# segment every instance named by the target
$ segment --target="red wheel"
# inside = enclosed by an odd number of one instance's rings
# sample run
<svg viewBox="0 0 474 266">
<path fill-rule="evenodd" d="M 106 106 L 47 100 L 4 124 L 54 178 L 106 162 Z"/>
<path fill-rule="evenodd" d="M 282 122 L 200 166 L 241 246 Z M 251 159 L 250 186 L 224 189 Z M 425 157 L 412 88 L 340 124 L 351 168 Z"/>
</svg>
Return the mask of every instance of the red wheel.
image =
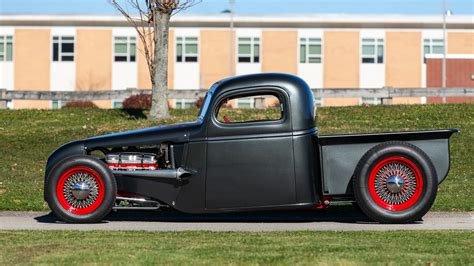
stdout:
<svg viewBox="0 0 474 266">
<path fill-rule="evenodd" d="M 392 156 L 384 159 L 377 163 L 370 173 L 368 185 L 371 196 L 378 205 L 387 210 L 394 211 L 400 211 L 405 210 L 413 206 L 418 200 L 422 192 L 423 184 L 423 179 L 420 169 L 410 160 L 403 157 Z"/>
<path fill-rule="evenodd" d="M 365 153 L 360 160 L 356 168 L 353 179 L 353 190 L 355 199 L 361 211 L 373 220 L 384 223 L 405 223 L 419 220 L 422 216 L 426 214 L 432 205 L 436 196 L 438 178 L 433 164 L 430 159 L 421 149 L 414 145 L 409 143 L 398 141 L 391 141 L 376 145 Z"/>
<path fill-rule="evenodd" d="M 59 202 L 64 209 L 76 215 L 83 215 L 90 214 L 98 208 L 102 202 L 104 197 L 104 184 L 99 174 L 95 171 L 86 167 L 73 167 L 62 174 L 57 182 L 56 195 Z"/>
<path fill-rule="evenodd" d="M 76 222 L 80 223 L 99 222 L 111 211 L 114 204 L 117 187 L 115 179 L 110 169 L 100 160 L 91 156 L 74 156 L 65 159 L 56 164 L 49 173 L 46 179 L 45 186 L 45 198 L 53 213 L 62 220 L 68 222 Z"/>
</svg>

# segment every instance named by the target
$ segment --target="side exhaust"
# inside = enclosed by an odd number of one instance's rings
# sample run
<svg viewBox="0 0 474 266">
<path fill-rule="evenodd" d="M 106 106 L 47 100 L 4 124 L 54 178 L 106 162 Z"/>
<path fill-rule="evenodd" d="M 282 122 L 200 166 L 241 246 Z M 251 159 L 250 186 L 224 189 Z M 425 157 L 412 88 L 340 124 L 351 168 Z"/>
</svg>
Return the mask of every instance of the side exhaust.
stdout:
<svg viewBox="0 0 474 266">
<path fill-rule="evenodd" d="M 193 173 L 192 172 L 181 167 L 180 167 L 176 169 L 169 169 L 147 170 L 138 170 L 132 171 L 114 170 L 112 171 L 114 175 L 121 176 L 144 177 L 154 178 L 175 179 L 179 181 L 180 181 L 184 178 L 190 177 Z"/>
</svg>

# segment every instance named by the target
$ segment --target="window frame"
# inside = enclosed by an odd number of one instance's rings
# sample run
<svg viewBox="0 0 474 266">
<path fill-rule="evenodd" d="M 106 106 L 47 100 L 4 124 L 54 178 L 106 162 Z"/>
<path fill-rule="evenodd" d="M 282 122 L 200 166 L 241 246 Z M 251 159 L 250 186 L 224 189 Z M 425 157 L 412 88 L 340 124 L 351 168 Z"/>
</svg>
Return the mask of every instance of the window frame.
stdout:
<svg viewBox="0 0 474 266">
<path fill-rule="evenodd" d="M 1 60 L 0 58 L 0 62 L 13 62 L 14 60 L 14 37 L 15 36 L 6 34 L 4 35 L 0 35 L 1 41 L 0 39 L 0 44 L 4 45 L 3 46 L 3 49 L 0 50 L 0 56 L 4 57 Z M 8 47 L 10 43 L 11 49 L 11 53 L 8 53 Z M 10 54 L 10 58 L 9 56 Z"/>
<path fill-rule="evenodd" d="M 196 101 L 192 99 L 175 99 L 173 103 L 173 108 L 176 109 L 188 109 L 193 107 L 194 106 Z M 189 107 L 184 107 L 187 105 L 185 104 L 189 104 L 193 105 Z M 178 102 L 181 106 L 179 107 L 177 106 Z"/>
<path fill-rule="evenodd" d="M 360 104 L 363 105 L 382 105 L 382 98 L 378 97 L 361 97 L 360 100 Z"/>
<path fill-rule="evenodd" d="M 176 42 L 175 49 L 175 62 L 178 63 L 199 63 L 199 53 L 200 49 L 199 36 L 176 36 L 175 41 Z M 195 44 L 196 46 L 196 53 L 188 53 L 186 46 L 189 44 Z M 178 51 L 180 50 L 177 46 L 181 45 L 181 59 L 179 59 Z M 195 58 L 195 60 L 187 60 L 190 58 Z M 196 39 L 194 40 L 189 40 L 191 39 Z"/>
<path fill-rule="evenodd" d="M 299 40 L 299 55 L 298 62 L 301 64 L 322 64 L 323 62 L 323 39 L 320 37 L 300 37 Z M 320 47 L 320 53 L 318 54 L 314 54 L 310 53 L 310 46 L 312 46 L 313 45 L 319 45 Z M 305 48 L 305 51 L 304 62 L 302 62 L 302 46 L 306 47 Z M 311 59 L 319 59 L 319 62 L 310 62 Z"/>
<path fill-rule="evenodd" d="M 137 60 L 137 40 L 136 36 L 130 36 L 116 35 L 118 36 L 113 36 L 113 58 L 114 62 L 123 63 L 135 63 Z M 122 53 L 117 53 L 116 48 L 116 44 L 125 44 L 126 46 L 126 52 Z M 132 61 L 131 47 L 133 43 L 135 47 L 135 51 L 133 60 Z M 125 57 L 126 60 L 122 61 L 121 60 L 117 60 L 117 57 Z M 125 38 L 125 40 L 117 40 L 117 38 Z"/>
<path fill-rule="evenodd" d="M 59 110 L 63 108 L 65 104 L 66 105 L 69 102 L 71 101 L 57 100 L 51 100 L 51 109 L 54 110 Z M 57 108 L 54 107 L 55 104 L 57 104 Z"/>
<path fill-rule="evenodd" d="M 426 64 L 427 60 L 426 55 L 429 54 L 439 54 L 443 55 L 444 53 L 445 46 L 444 39 L 442 38 L 423 38 L 422 48 L 423 60 L 423 64 Z M 436 46 L 438 46 L 442 47 L 442 52 L 440 53 L 434 53 L 432 48 Z M 426 45 L 428 47 L 429 51 L 428 53 L 425 53 L 425 49 Z M 442 43 L 440 44 L 442 45 L 434 45 L 434 41 Z M 425 43 L 428 42 L 428 44 Z"/>
<path fill-rule="evenodd" d="M 385 64 L 385 39 L 381 37 L 364 37 L 361 39 L 360 54 L 360 60 L 361 64 Z M 373 45 L 374 47 L 374 51 L 373 55 L 364 55 L 364 46 L 370 46 L 368 45 Z M 382 46 L 381 51 L 382 49 L 382 59 L 380 62 L 379 57 L 379 52 L 380 46 Z M 373 62 L 364 62 L 365 59 L 373 59 Z"/>
<path fill-rule="evenodd" d="M 75 36 L 73 35 L 53 35 L 52 38 L 52 62 L 75 62 L 76 54 L 75 56 L 76 51 Z M 62 51 L 63 47 L 63 44 L 69 44 L 67 43 L 72 43 L 73 52 L 64 52 Z M 57 60 L 55 60 L 55 44 L 57 44 L 58 48 L 57 56 Z M 69 56 L 73 58 L 70 60 L 64 60 L 63 57 L 67 57 L 65 56 Z M 72 38 L 72 40 L 64 40 L 64 38 Z"/>
<path fill-rule="evenodd" d="M 235 127 L 258 126 L 262 126 L 271 124 L 276 125 L 280 125 L 286 123 L 288 115 L 287 113 L 289 106 L 287 102 L 287 97 L 279 91 L 268 89 L 264 89 L 258 90 L 249 90 L 236 93 L 227 93 L 218 98 L 212 110 L 211 118 L 214 122 L 214 124 L 220 127 Z M 253 98 L 259 96 L 273 96 L 279 100 L 280 104 L 280 110 L 281 114 L 280 119 L 272 120 L 265 120 L 249 121 L 237 122 L 225 123 L 218 120 L 219 111 L 224 101 L 230 100 L 234 100 L 238 101 L 238 98 Z"/>
<path fill-rule="evenodd" d="M 236 59 L 238 64 L 257 64 L 261 63 L 262 47 L 261 43 L 261 39 L 259 36 L 255 37 L 242 36 L 238 36 L 237 39 L 237 45 L 236 50 L 237 54 Z M 243 45 L 250 45 L 250 53 L 246 54 L 241 54 L 239 50 L 239 46 L 242 44 Z M 255 46 L 258 45 L 258 60 L 254 60 L 256 59 Z M 249 58 L 249 61 L 241 61 L 241 58 Z M 251 39 L 247 41 L 247 40 L 243 41 L 240 39 Z"/>
</svg>

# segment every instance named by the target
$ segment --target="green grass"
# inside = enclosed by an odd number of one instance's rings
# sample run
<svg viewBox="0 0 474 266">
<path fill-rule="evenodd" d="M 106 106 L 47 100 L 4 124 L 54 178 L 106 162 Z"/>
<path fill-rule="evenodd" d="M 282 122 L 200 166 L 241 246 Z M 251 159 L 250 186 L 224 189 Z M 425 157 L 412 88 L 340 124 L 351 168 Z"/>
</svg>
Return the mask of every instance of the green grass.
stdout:
<svg viewBox="0 0 474 266">
<path fill-rule="evenodd" d="M 258 233 L 174 232 L 92 232 L 66 231 L 0 231 L 0 264 L 35 264 L 39 263 L 72 264 L 184 264 L 188 265 L 203 264 L 219 265 L 224 264 L 269 264 L 332 265 L 377 264 L 415 265 L 442 264 L 465 265 L 474 262 L 474 236 L 472 231 L 437 231 L 363 232 L 310 232 Z"/>
<path fill-rule="evenodd" d="M 172 110 L 172 118 L 158 123 L 132 117 L 120 110 L 65 109 L 61 110 L 0 110 L 0 210 L 46 210 L 47 207 L 42 198 L 43 180 L 45 161 L 50 153 L 61 144 L 72 140 L 160 124 L 166 124 L 194 120 L 197 110 Z M 413 105 L 385 106 L 331 107 L 318 109 L 318 126 L 321 134 L 393 131 L 406 130 L 437 129 L 459 127 L 462 132 L 453 136 L 451 144 L 451 169 L 447 180 L 441 185 L 433 210 L 443 210 L 470 211 L 474 210 L 474 198 L 471 194 L 474 190 L 474 105 L 464 104 L 448 104 L 444 105 Z M 238 116 L 246 116 L 245 111 Z"/>
</svg>

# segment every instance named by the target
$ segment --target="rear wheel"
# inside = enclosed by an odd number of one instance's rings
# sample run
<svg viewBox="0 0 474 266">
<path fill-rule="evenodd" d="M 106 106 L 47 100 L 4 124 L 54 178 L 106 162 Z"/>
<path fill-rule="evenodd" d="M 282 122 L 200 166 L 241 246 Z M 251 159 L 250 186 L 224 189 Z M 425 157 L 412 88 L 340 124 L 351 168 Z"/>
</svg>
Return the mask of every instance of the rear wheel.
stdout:
<svg viewBox="0 0 474 266">
<path fill-rule="evenodd" d="M 113 206 L 117 189 L 115 179 L 109 168 L 103 164 L 100 160 L 89 156 L 74 156 L 66 159 L 58 163 L 52 170 L 46 180 L 45 193 L 48 204 L 55 215 L 63 221 L 84 223 L 91 222 L 98 222 L 109 213 Z"/>
<path fill-rule="evenodd" d="M 360 208 L 367 216 L 376 221 L 384 223 L 405 223 L 420 219 L 431 207 L 436 196 L 437 188 L 437 177 L 436 172 L 432 163 L 428 156 L 419 148 L 408 143 L 395 141 L 380 144 L 368 151 L 362 158 L 357 166 L 353 186 L 355 196 L 357 203 Z"/>
</svg>

